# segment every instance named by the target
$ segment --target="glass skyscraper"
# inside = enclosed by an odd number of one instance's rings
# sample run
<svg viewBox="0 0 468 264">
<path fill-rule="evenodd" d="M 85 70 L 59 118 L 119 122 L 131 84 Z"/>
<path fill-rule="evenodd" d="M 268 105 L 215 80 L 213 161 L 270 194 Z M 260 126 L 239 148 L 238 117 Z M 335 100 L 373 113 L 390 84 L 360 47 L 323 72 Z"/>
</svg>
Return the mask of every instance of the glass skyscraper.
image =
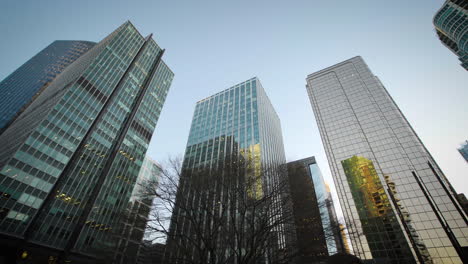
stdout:
<svg viewBox="0 0 468 264">
<path fill-rule="evenodd" d="M 148 156 L 146 156 L 141 167 L 135 187 L 130 198 L 130 202 L 127 208 L 124 221 L 121 221 L 119 230 L 122 230 L 118 234 L 119 240 L 114 258 L 113 263 L 118 264 L 137 263 L 144 253 L 144 244 L 143 239 L 153 201 L 154 197 L 149 197 L 149 195 L 145 189 L 147 184 L 152 187 L 156 188 L 162 169 L 157 163 Z"/>
<path fill-rule="evenodd" d="M 83 41 L 55 41 L 49 45 L 0 82 L 0 133 L 5 130 L 8 125 L 28 106 L 33 99 L 51 83 L 54 78 L 62 72 L 69 65 L 95 45 L 95 42 Z"/>
<path fill-rule="evenodd" d="M 435 15 L 433 21 L 437 34 L 441 42 L 449 49 L 458 56 L 462 66 L 468 71 L 468 2 L 465 0 L 447 0 Z"/>
<path fill-rule="evenodd" d="M 468 163 L 468 139 L 466 142 L 461 145 L 458 149 L 459 152 Z"/>
<path fill-rule="evenodd" d="M 10 238 L 8 246 L 23 248 L 28 252 L 25 256 L 35 259 L 53 259 L 60 256 L 102 257 L 115 248 L 115 230 L 122 211 L 127 207 L 162 107 L 174 75 L 161 59 L 163 51 L 150 36 L 144 38 L 130 22 L 126 22 L 70 65 L 46 88 L 0 137 L 0 234 Z"/>
<path fill-rule="evenodd" d="M 340 237 L 338 231 L 336 227 L 338 221 L 337 221 L 335 212 L 333 202 L 330 191 L 323 178 L 321 171 L 316 162 L 315 162 L 308 165 L 314 186 L 317 202 L 320 206 L 320 215 L 322 223 L 324 227 L 324 231 L 326 239 L 328 254 L 331 255 L 337 253 L 340 246 Z"/>
<path fill-rule="evenodd" d="M 315 261 L 325 260 L 329 256 L 343 251 L 343 245 L 341 241 L 341 236 L 339 224 L 336 218 L 332 198 L 317 164 L 314 157 L 307 158 L 287 163 L 289 181 L 291 192 L 295 222 L 297 242 L 298 256 L 297 263 L 311 263 Z"/>
<path fill-rule="evenodd" d="M 273 107 L 258 78 L 253 78 L 213 95 L 208 97 L 196 103 L 183 163 L 183 171 L 190 175 L 190 171 L 194 171 L 198 169 L 205 169 L 213 171 L 219 169 L 224 170 L 230 167 L 236 167 L 235 162 L 246 159 L 249 169 L 244 173 L 240 173 L 241 177 L 254 177 L 263 172 L 261 168 L 278 168 L 285 164 L 285 157 L 280 120 Z M 192 192 L 190 185 L 194 185 L 197 180 L 192 176 L 188 176 L 186 187 L 180 187 L 177 193 L 178 199 L 171 223 L 171 234 L 168 239 L 168 250 L 166 256 L 166 260 L 182 257 L 180 251 L 184 250 L 181 246 L 184 242 L 179 234 L 184 233 L 194 232 L 195 228 L 190 225 L 177 210 L 181 200 L 179 196 L 187 193 L 186 201 L 199 201 L 201 194 Z M 255 189 L 247 191 L 247 195 L 253 199 L 260 197 L 267 191 L 267 186 L 279 181 L 276 174 L 272 173 L 267 175 L 262 175 L 262 180 L 257 183 Z M 279 235 L 278 240 L 279 247 L 283 247 L 286 242 L 284 236 Z M 223 196 L 221 190 L 214 195 Z M 214 181 L 207 184 L 215 185 Z"/>
<path fill-rule="evenodd" d="M 373 75 L 361 57 L 355 57 L 307 76 L 307 89 L 322 139 L 345 218 L 353 250 L 358 257 L 365 259 L 375 259 L 384 263 L 415 263 L 415 259 L 429 263 L 462 263 L 459 255 L 463 247 L 468 246 L 468 230 L 466 217 L 455 198 L 456 193 L 434 160 L 382 84 L 377 77 Z"/>
</svg>

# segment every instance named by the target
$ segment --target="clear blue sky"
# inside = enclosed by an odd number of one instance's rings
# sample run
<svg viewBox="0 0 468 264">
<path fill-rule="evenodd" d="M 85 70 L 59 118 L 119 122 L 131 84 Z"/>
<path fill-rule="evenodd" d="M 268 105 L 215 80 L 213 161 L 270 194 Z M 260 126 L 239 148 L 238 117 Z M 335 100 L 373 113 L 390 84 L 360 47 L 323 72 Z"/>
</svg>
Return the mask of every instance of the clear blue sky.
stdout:
<svg viewBox="0 0 468 264">
<path fill-rule="evenodd" d="M 175 73 L 175 78 L 164 107 L 148 153 L 158 161 L 164 161 L 168 156 L 184 153 L 195 102 L 201 99 L 254 76 L 259 77 L 281 119 L 287 159 L 292 160 L 315 155 L 326 177 L 330 177 L 328 165 L 305 88 L 305 75 L 360 54 L 372 70 L 382 81 L 457 190 L 468 194 L 468 165 L 456 150 L 459 144 L 468 138 L 468 73 L 460 66 L 456 56 L 443 46 L 437 38 L 432 25 L 433 15 L 442 4 L 442 0 L 409 0 L 378 1 L 372 0 L 350 1 L 346 0 L 312 1 L 192 1 L 141 1 L 119 1 L 7 0 L 2 2 L 0 10 L 0 80 L 5 77 L 36 53 L 56 39 L 99 41 L 126 20 L 131 20 L 144 36 L 154 32 L 154 38 L 166 51 L 164 59 Z"/>
</svg>

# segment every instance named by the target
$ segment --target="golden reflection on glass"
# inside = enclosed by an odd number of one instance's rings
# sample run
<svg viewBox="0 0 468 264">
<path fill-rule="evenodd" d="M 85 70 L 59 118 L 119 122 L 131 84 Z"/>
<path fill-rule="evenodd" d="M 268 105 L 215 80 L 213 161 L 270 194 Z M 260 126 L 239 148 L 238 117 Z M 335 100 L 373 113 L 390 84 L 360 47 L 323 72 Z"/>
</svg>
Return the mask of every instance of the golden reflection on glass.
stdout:
<svg viewBox="0 0 468 264">
<path fill-rule="evenodd" d="M 355 201 L 359 201 L 363 204 L 358 204 L 358 209 L 361 213 L 360 214 L 366 213 L 366 217 L 374 217 L 383 216 L 387 210 L 391 210 L 389 199 L 385 193 L 372 161 L 363 157 L 353 156 L 352 158 L 342 161 L 343 166 Z"/>
<path fill-rule="evenodd" d="M 246 162 L 247 172 L 246 170 L 247 193 L 249 198 L 256 199 L 261 199 L 263 196 L 263 188 L 262 179 L 261 162 L 260 155 L 261 149 L 260 144 L 256 144 L 240 150 L 242 156 Z"/>
<path fill-rule="evenodd" d="M 385 261 L 398 261 L 398 263 L 414 263 L 414 259 L 410 249 L 391 206 L 389 198 L 386 193 L 372 161 L 364 157 L 354 156 L 341 162 L 345 172 L 362 226 L 363 231 L 365 235 L 372 253 L 373 259 Z"/>
</svg>

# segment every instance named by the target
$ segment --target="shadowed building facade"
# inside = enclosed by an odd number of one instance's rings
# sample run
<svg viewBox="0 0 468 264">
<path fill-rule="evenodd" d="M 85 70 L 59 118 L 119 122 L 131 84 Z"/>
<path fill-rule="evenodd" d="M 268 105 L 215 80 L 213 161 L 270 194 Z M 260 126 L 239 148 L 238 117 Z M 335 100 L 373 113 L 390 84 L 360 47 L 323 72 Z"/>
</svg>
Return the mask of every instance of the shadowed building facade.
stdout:
<svg viewBox="0 0 468 264">
<path fill-rule="evenodd" d="M 462 67 L 468 70 L 468 1 L 464 0 L 447 0 L 435 15 L 433 21 L 437 35 L 442 43 L 449 49 L 458 56 Z"/>
<path fill-rule="evenodd" d="M 285 156 L 280 121 L 258 78 L 252 78 L 214 95 L 206 98 L 196 103 L 182 168 L 185 176 L 184 181 L 185 185 L 179 188 L 175 210 L 172 216 L 165 261 L 174 261 L 178 258 L 183 264 L 184 258 L 189 257 L 181 252 L 185 250 L 191 251 L 191 246 L 186 247 L 186 237 L 181 234 L 189 235 L 193 232 L 206 232 L 198 230 L 181 215 L 192 212 L 181 212 L 179 208 L 186 207 L 183 201 L 202 203 L 199 210 L 206 204 L 210 204 L 233 193 L 230 185 L 233 180 L 240 187 L 250 178 L 256 181 L 253 188 L 246 190 L 245 195 L 252 200 L 262 197 L 270 185 L 279 180 L 276 174 L 263 175 L 264 168 L 273 168 L 278 169 L 285 164 Z M 196 189 L 202 176 L 195 173 L 200 170 L 205 170 L 207 175 L 211 173 L 217 177 L 226 177 L 220 181 L 218 186 L 215 180 L 202 183 L 211 196 L 207 199 L 203 198 L 201 192 Z M 286 242 L 283 227 L 279 227 L 277 241 L 277 248 L 284 248 Z M 229 252 L 228 246 L 222 243 L 223 238 L 212 237 L 208 239 L 220 239 L 218 247 Z M 240 162 L 245 164 L 246 171 L 230 173 L 241 168 Z M 236 202 L 236 198 L 229 198 L 227 203 Z M 235 174 L 234 178 L 220 175 Z M 209 223 L 211 219 L 207 218 L 203 222 Z M 229 263 L 234 263 L 234 260 L 225 260 Z M 241 248 L 242 253 L 248 249 Z M 193 210 L 198 210 L 196 204 Z M 226 238 L 232 241 L 235 238 Z M 215 208 L 217 204 L 211 206 Z"/>
<path fill-rule="evenodd" d="M 69 65 L 95 45 L 95 42 L 83 41 L 55 41 L 41 51 L 0 82 L 0 135 L 13 121 L 31 102 L 36 97 Z"/>
<path fill-rule="evenodd" d="M 165 244 L 157 243 L 152 244 L 152 242 L 150 241 L 145 241 L 142 246 L 140 250 L 139 259 L 137 263 L 140 264 L 170 264 L 167 262 L 163 262 L 163 259 L 166 246 Z"/>
<path fill-rule="evenodd" d="M 72 260 L 76 257 L 89 258 L 92 263 L 96 263 L 95 257 L 105 258 L 110 257 L 116 245 L 117 224 L 130 199 L 151 138 L 174 74 L 161 59 L 163 51 L 150 36 L 144 38 L 130 22 L 126 22 L 70 65 L 46 88 L 0 137 L 0 190 L 2 197 L 0 201 L 0 231 L 2 241 L 28 254 L 19 254 L 30 261 L 60 258 Z"/>
<path fill-rule="evenodd" d="M 329 191 L 328 191 L 319 168 L 314 157 L 307 158 L 287 163 L 289 181 L 294 214 L 296 231 L 298 256 L 297 263 L 312 263 L 316 261 L 324 260 L 329 256 L 342 251 L 343 247 L 339 226 Z"/>
<path fill-rule="evenodd" d="M 461 248 L 468 245 L 467 237 L 468 231 L 466 217 L 455 198 L 456 194 L 449 182 L 378 78 L 373 75 L 361 57 L 355 57 L 307 76 L 307 89 L 327 156 L 345 218 L 354 254 L 363 259 L 374 259 L 383 263 L 415 263 L 416 259 L 429 263 L 461 263 L 460 254 Z"/>
</svg>

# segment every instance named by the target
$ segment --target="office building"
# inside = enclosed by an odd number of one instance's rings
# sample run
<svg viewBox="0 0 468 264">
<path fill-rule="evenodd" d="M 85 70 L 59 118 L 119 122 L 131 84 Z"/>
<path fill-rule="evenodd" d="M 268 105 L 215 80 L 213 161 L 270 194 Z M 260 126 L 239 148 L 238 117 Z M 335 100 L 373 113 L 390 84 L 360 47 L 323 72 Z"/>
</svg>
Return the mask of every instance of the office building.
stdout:
<svg viewBox="0 0 468 264">
<path fill-rule="evenodd" d="M 144 243 L 140 250 L 141 252 L 138 259 L 137 263 L 140 264 L 171 264 L 167 262 L 163 262 L 163 260 L 166 244 L 156 243 L 153 244 L 152 241 L 144 241 Z"/>
<path fill-rule="evenodd" d="M 437 35 L 442 43 L 449 49 L 458 56 L 462 67 L 468 70 L 468 2 L 465 0 L 447 0 L 435 15 L 433 21 Z"/>
<path fill-rule="evenodd" d="M 459 153 L 462 155 L 466 162 L 467 161 L 468 163 L 468 140 L 466 141 L 458 148 Z"/>
<path fill-rule="evenodd" d="M 339 230 L 339 226 L 330 193 L 327 188 L 320 170 L 315 160 L 315 156 L 287 163 L 289 181 L 291 193 L 296 231 L 297 240 L 298 256 L 297 263 L 311 263 L 315 261 L 325 260 L 329 256 L 342 251 L 341 235 Z"/>
<path fill-rule="evenodd" d="M 461 263 L 460 255 L 463 247 L 468 246 L 466 217 L 455 198 L 456 194 L 449 182 L 378 78 L 373 75 L 361 57 L 355 57 L 307 76 L 307 89 L 335 183 L 347 226 L 354 254 L 363 259 L 374 259 L 381 262 L 402 263 L 414 263 L 416 258 L 420 261 L 432 261 L 436 263 Z"/>
<path fill-rule="evenodd" d="M 239 221 L 239 217 L 249 217 L 254 214 L 242 214 L 242 204 L 261 199 L 269 193 L 269 187 L 280 181 L 280 175 L 276 171 L 285 164 L 285 158 L 280 121 L 258 78 L 253 78 L 197 102 L 195 108 L 184 158 L 182 171 L 184 172 L 177 195 L 176 208 L 172 218 L 165 261 L 178 260 L 191 257 L 202 258 L 205 253 L 194 249 L 194 245 L 186 237 L 192 235 L 191 240 L 198 241 L 205 237 L 204 232 L 215 232 L 206 236 L 208 241 L 220 241 L 215 245 L 205 245 L 222 252 L 216 255 L 229 263 L 236 252 L 245 252 L 249 249 L 230 244 L 235 240 L 245 241 L 238 237 L 227 237 L 239 225 L 233 224 L 223 224 Z M 197 215 L 190 217 L 195 211 L 210 216 L 199 220 L 205 223 L 219 224 L 224 234 L 218 234 L 208 226 L 201 229 L 193 222 Z M 284 249 L 287 238 L 283 235 L 284 225 L 278 225 L 276 241 L 268 241 L 276 244 L 276 253 Z M 238 215 L 233 219 L 224 219 L 222 213 L 219 219 L 213 210 L 220 210 L 227 207 L 236 210 Z M 245 239 L 254 232 L 245 232 Z M 265 168 L 274 168 L 267 174 Z M 194 204 L 192 209 L 187 203 Z M 231 211 L 228 216 L 236 213 Z M 253 185 L 247 184 L 253 180 Z M 225 205 L 233 203 L 237 205 Z M 245 228 L 256 228 L 251 226 Z"/>
<path fill-rule="evenodd" d="M 125 218 L 122 222 L 121 220 L 118 235 L 118 241 L 114 258 L 113 263 L 117 264 L 138 263 L 138 260 L 142 257 L 145 245 L 144 246 L 143 240 L 154 198 L 154 193 L 156 190 L 158 181 L 162 170 L 160 165 L 159 165 L 153 160 L 150 157 L 146 156 L 141 167 L 140 171 L 125 214 Z M 149 190 L 146 188 L 154 188 L 154 190 Z"/>
<path fill-rule="evenodd" d="M 13 121 L 31 102 L 35 98 L 65 69 L 69 65 L 95 45 L 95 42 L 83 41 L 55 41 L 37 54 L 0 82 L 0 91 L 2 96 L 0 96 L 0 135 Z"/>
<path fill-rule="evenodd" d="M 20 248 L 25 253 L 20 256 L 35 262 L 59 258 L 72 261 L 76 258 L 81 258 L 80 263 L 88 259 L 94 264 L 96 256 L 102 258 L 111 255 L 116 245 L 116 228 L 121 214 L 127 207 L 162 107 L 174 75 L 161 59 L 163 51 L 150 36 L 144 38 L 130 22 L 126 22 L 67 67 L 29 106 L 0 137 L 0 190 L 2 197 L 0 201 L 0 242 L 7 248 Z"/>
</svg>

